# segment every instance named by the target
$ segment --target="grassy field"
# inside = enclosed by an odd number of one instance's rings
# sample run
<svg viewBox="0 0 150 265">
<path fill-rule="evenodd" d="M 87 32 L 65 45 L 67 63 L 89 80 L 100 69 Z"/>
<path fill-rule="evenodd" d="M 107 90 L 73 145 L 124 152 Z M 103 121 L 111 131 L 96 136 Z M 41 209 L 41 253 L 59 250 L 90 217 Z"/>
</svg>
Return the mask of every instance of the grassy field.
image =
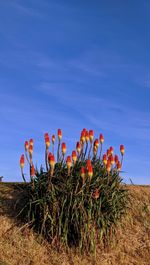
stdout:
<svg viewBox="0 0 150 265">
<path fill-rule="evenodd" d="M 130 193 L 130 205 L 127 216 L 122 221 L 119 227 L 118 225 L 116 238 L 112 239 L 111 245 L 105 250 L 99 247 L 97 251 L 96 263 L 91 255 L 81 256 L 73 250 L 70 250 L 66 253 L 63 249 L 58 252 L 57 250 L 41 239 L 26 226 L 16 219 L 16 204 L 22 193 L 22 184 L 14 183 L 0 183 L 0 265 L 76 265 L 86 265 L 90 264 L 107 265 L 150 265 L 150 186 L 126 186 Z"/>
</svg>

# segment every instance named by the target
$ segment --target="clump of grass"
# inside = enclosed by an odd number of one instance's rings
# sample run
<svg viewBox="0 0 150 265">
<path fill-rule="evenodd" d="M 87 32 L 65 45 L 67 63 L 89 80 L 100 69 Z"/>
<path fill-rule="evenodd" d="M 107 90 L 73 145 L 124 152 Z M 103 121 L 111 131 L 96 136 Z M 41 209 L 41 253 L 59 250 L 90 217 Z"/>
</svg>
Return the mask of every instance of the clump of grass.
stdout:
<svg viewBox="0 0 150 265">
<path fill-rule="evenodd" d="M 81 133 L 80 141 L 76 145 L 76 150 L 72 151 L 72 155 L 65 158 L 66 150 L 66 143 L 61 143 L 62 133 L 59 128 L 58 130 L 57 160 L 55 163 L 55 155 L 54 151 L 55 135 L 52 136 L 52 152 L 49 152 L 50 144 L 50 137 L 46 132 L 45 137 L 45 159 L 46 171 L 42 166 L 39 171 L 34 168 L 33 159 L 33 140 L 25 143 L 25 155 L 30 167 L 30 183 L 26 186 L 27 190 L 24 207 L 22 211 L 28 222 L 34 227 L 36 231 L 50 242 L 59 246 L 63 245 L 68 248 L 73 246 L 80 249 L 81 252 L 95 252 L 97 244 L 102 243 L 107 244 L 114 233 L 117 222 L 126 211 L 127 203 L 127 191 L 122 183 L 122 179 L 119 175 L 122 165 L 124 153 L 124 146 L 120 145 L 121 157 L 121 162 L 116 154 L 114 157 L 114 151 L 111 146 L 102 157 L 102 150 L 104 138 L 101 134 L 99 138 L 94 140 L 94 133 L 92 129 L 88 132 L 85 128 Z M 20 161 L 22 176 L 26 182 L 23 170 L 24 164 L 24 155 L 22 155 Z"/>
</svg>

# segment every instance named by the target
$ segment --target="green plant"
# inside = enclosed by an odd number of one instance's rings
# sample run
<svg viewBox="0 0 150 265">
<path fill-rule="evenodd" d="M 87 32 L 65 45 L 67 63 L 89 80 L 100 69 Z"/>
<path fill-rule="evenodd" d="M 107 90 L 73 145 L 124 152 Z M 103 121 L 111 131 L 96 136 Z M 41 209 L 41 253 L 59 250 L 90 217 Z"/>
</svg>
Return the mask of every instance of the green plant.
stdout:
<svg viewBox="0 0 150 265">
<path fill-rule="evenodd" d="M 30 167 L 30 177 L 31 181 L 27 187 L 27 191 L 25 201 L 25 205 L 22 211 L 31 225 L 35 228 L 37 232 L 53 244 L 62 245 L 67 247 L 76 246 L 82 251 L 95 252 L 97 243 L 104 243 L 108 242 L 115 229 L 117 222 L 126 211 L 127 201 L 127 191 L 123 184 L 119 173 L 121 169 L 124 153 L 124 146 L 120 145 L 121 157 L 121 162 L 119 162 L 118 156 L 113 154 L 113 148 L 111 147 L 107 150 L 107 154 L 102 155 L 102 148 L 104 139 L 101 134 L 99 139 L 94 139 L 94 134 L 92 130 L 88 131 L 83 128 L 80 139 L 76 146 L 76 151 L 72 151 L 72 157 L 68 156 L 65 160 L 66 148 L 66 143 L 61 143 L 62 133 L 59 128 L 58 133 L 57 160 L 55 164 L 54 149 L 55 138 L 53 134 L 52 139 L 52 153 L 49 153 L 50 141 L 49 135 L 45 133 L 45 157 L 46 171 L 41 167 L 40 171 L 34 168 L 32 156 L 33 152 L 33 140 L 31 139 L 29 144 L 25 141 L 25 155 Z M 24 163 L 24 155 L 21 156 L 20 164 L 24 181 L 25 179 L 23 171 Z"/>
</svg>

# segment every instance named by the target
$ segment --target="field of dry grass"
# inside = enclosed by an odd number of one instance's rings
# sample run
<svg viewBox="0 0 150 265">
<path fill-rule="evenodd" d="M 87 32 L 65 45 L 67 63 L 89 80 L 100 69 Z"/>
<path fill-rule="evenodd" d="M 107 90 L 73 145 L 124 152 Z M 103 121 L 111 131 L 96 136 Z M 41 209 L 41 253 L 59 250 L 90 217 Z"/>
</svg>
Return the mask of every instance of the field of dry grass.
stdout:
<svg viewBox="0 0 150 265">
<path fill-rule="evenodd" d="M 117 236 L 113 239 L 109 248 L 104 250 L 101 248 L 97 249 L 96 264 L 92 256 L 81 256 L 72 250 L 66 252 L 62 250 L 58 253 L 56 249 L 52 248 L 47 242 L 42 241 L 29 229 L 17 220 L 15 207 L 16 203 L 22 192 L 21 184 L 0 183 L 0 259 L 0 265 L 81 265 L 95 264 L 102 265 L 150 265 L 150 186 L 127 186 L 130 193 L 130 207 L 128 211 L 128 215 L 123 219 L 121 224 L 117 227 Z"/>
</svg>

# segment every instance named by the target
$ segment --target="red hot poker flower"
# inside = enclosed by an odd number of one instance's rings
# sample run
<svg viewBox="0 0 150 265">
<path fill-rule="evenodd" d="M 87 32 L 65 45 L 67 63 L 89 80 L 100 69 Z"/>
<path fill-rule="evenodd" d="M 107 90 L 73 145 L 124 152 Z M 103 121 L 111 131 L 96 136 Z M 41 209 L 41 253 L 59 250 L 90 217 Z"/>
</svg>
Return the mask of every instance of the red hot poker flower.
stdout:
<svg viewBox="0 0 150 265">
<path fill-rule="evenodd" d="M 77 142 L 76 147 L 76 151 L 77 149 L 78 155 L 81 151 L 81 146 L 80 142 Z"/>
<path fill-rule="evenodd" d="M 34 177 L 35 175 L 35 170 L 34 165 L 31 165 L 30 173 L 31 177 Z"/>
<path fill-rule="evenodd" d="M 61 140 L 62 138 L 62 133 L 61 129 L 58 129 L 58 139 Z"/>
<path fill-rule="evenodd" d="M 50 139 L 48 134 L 45 138 L 46 149 L 48 149 L 50 145 Z"/>
<path fill-rule="evenodd" d="M 25 162 L 24 154 L 22 154 L 20 160 L 20 165 L 21 169 L 23 169 Z"/>
<path fill-rule="evenodd" d="M 118 155 L 115 155 L 115 159 L 114 157 L 115 160 L 115 164 L 116 162 L 116 165 L 119 160 Z"/>
<path fill-rule="evenodd" d="M 77 159 L 77 156 L 76 151 L 72 151 L 72 159 L 74 162 L 75 163 Z"/>
<path fill-rule="evenodd" d="M 109 160 L 112 166 L 113 164 L 114 166 L 115 161 L 113 156 L 112 154 L 109 158 Z"/>
<path fill-rule="evenodd" d="M 111 154 L 110 150 L 108 148 L 107 152 L 107 156 L 108 158 Z"/>
<path fill-rule="evenodd" d="M 110 154 L 113 154 L 114 150 L 112 146 L 109 148 Z"/>
<path fill-rule="evenodd" d="M 109 160 L 107 162 L 106 169 L 108 173 L 111 171 L 111 164 Z"/>
<path fill-rule="evenodd" d="M 33 145 L 29 145 L 29 154 L 32 155 L 33 153 Z"/>
<path fill-rule="evenodd" d="M 101 144 L 103 144 L 104 140 L 104 138 L 102 134 L 101 133 L 99 139 Z"/>
<path fill-rule="evenodd" d="M 24 147 L 25 145 L 25 151 L 28 151 L 29 145 L 28 141 L 25 141 Z"/>
<path fill-rule="evenodd" d="M 55 139 L 55 135 L 52 135 L 52 142 L 54 145 Z"/>
<path fill-rule="evenodd" d="M 89 130 L 89 138 L 91 143 L 92 143 L 94 136 L 94 131 L 93 130 Z"/>
<path fill-rule="evenodd" d="M 107 155 L 105 153 L 103 156 L 103 162 L 105 166 L 107 163 Z"/>
<path fill-rule="evenodd" d="M 90 132 L 86 131 L 85 136 L 86 143 L 88 143 L 89 139 L 89 133 Z"/>
<path fill-rule="evenodd" d="M 82 132 L 81 131 L 81 135 L 80 139 L 83 144 L 85 141 L 85 136 L 86 132 L 84 128 Z"/>
<path fill-rule="evenodd" d="M 44 138 L 48 137 L 49 135 L 50 134 L 46 133 L 44 134 Z"/>
<path fill-rule="evenodd" d="M 62 143 L 62 154 L 65 155 L 66 151 L 66 144 L 64 143 Z"/>
<path fill-rule="evenodd" d="M 53 167 L 54 169 L 55 163 L 55 158 L 53 154 L 51 153 L 49 153 L 48 157 L 48 161 L 52 169 Z"/>
<path fill-rule="evenodd" d="M 86 162 L 86 164 L 87 168 L 92 165 L 91 162 L 91 160 L 89 158 Z"/>
<path fill-rule="evenodd" d="M 123 156 L 125 151 L 124 146 L 125 145 L 120 145 L 120 151 L 122 156 Z"/>
<path fill-rule="evenodd" d="M 119 172 L 121 169 L 121 164 L 119 160 L 117 163 L 117 168 Z"/>
<path fill-rule="evenodd" d="M 93 170 L 92 165 L 89 165 L 87 169 L 88 175 L 90 179 L 90 181 L 93 176 Z"/>
<path fill-rule="evenodd" d="M 94 143 L 94 147 L 95 145 L 98 149 L 99 146 L 99 142 L 98 139 L 95 139 Z"/>
<path fill-rule="evenodd" d="M 72 164 L 71 157 L 72 156 L 67 156 L 66 163 L 67 164 L 68 172 L 69 172 Z"/>
<path fill-rule="evenodd" d="M 33 142 L 34 144 L 33 139 L 30 139 L 29 141 L 29 145 L 32 146 L 33 146 Z"/>
</svg>

